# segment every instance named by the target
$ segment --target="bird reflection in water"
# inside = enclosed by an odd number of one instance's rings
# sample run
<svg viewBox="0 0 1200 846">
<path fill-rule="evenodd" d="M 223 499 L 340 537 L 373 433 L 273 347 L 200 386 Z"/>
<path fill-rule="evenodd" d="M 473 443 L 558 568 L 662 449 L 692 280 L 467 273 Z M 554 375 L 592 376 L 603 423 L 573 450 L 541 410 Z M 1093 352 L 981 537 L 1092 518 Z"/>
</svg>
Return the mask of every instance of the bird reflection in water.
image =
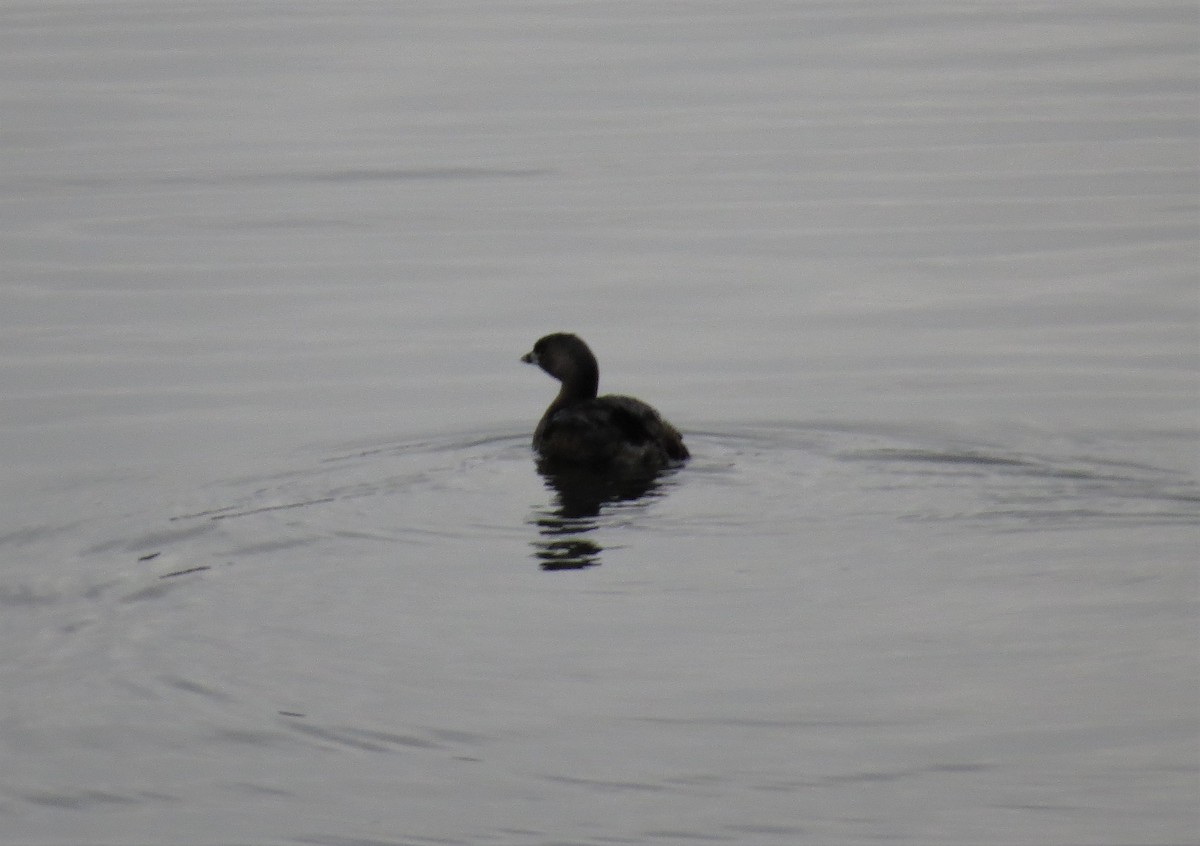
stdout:
<svg viewBox="0 0 1200 846">
<path fill-rule="evenodd" d="M 540 536 L 533 542 L 534 557 L 538 559 L 543 570 L 583 569 L 599 564 L 603 546 L 586 536 L 601 526 L 601 514 L 610 508 L 636 504 L 661 496 L 663 475 L 659 473 L 614 474 L 577 466 L 559 466 L 543 460 L 538 462 L 538 472 L 542 475 L 546 488 L 554 493 L 554 500 L 550 507 L 536 513 L 530 522 L 537 527 Z"/>
</svg>

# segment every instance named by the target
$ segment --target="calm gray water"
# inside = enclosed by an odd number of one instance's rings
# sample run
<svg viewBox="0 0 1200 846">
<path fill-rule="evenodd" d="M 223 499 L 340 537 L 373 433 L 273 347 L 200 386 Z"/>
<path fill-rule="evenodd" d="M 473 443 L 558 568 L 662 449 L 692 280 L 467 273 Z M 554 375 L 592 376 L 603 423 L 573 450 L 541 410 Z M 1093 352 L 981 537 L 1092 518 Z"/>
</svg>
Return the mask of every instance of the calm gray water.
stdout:
<svg viewBox="0 0 1200 846">
<path fill-rule="evenodd" d="M 165 3 L 0 3 L 0 843 L 541 844 L 686 843 L 1189 844 L 1200 830 L 1200 471 L 1198 467 L 1200 28 L 1192 2 L 1065 2 Z M 647 488 L 582 499 L 538 476 L 527 440 L 555 385 L 517 359 L 541 333 L 563 329 L 583 334 L 599 355 L 603 388 L 649 399 L 683 430 L 695 459 Z"/>
</svg>

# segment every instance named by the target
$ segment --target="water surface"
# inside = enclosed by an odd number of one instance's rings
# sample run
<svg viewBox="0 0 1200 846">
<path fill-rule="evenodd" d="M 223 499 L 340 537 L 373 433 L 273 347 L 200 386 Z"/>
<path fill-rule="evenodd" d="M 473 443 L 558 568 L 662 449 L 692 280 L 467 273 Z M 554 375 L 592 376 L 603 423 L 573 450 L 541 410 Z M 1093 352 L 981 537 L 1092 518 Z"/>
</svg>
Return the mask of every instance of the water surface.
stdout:
<svg viewBox="0 0 1200 846">
<path fill-rule="evenodd" d="M 1200 825 L 1197 395 L 1197 19 L 1190 3 L 863 3 L 404 4 L 8 3 L 0 11 L 0 268 L 0 456 L 0 840 L 13 843 L 830 843 L 1187 843 Z M 585 490 L 537 473 L 527 438 L 555 386 L 517 357 L 551 330 L 578 331 L 599 355 L 603 388 L 649 399 L 682 429 L 695 459 L 644 487 Z"/>
</svg>

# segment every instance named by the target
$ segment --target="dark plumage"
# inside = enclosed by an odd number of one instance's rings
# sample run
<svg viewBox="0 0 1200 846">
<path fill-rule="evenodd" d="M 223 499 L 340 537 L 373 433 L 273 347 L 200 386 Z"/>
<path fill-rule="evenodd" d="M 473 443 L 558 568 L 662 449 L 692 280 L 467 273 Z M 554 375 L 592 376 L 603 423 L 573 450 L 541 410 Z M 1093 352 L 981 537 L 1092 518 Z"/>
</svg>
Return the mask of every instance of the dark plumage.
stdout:
<svg viewBox="0 0 1200 846">
<path fill-rule="evenodd" d="M 688 458 L 689 454 L 678 431 L 647 404 L 631 397 L 615 395 L 597 396 L 599 374 L 596 359 L 586 344 L 574 334 L 556 333 L 542 337 L 521 360 L 536 365 L 561 382 L 561 389 L 540 420 L 533 435 L 533 447 L 545 460 L 598 467 L 658 469 L 672 462 Z"/>
</svg>

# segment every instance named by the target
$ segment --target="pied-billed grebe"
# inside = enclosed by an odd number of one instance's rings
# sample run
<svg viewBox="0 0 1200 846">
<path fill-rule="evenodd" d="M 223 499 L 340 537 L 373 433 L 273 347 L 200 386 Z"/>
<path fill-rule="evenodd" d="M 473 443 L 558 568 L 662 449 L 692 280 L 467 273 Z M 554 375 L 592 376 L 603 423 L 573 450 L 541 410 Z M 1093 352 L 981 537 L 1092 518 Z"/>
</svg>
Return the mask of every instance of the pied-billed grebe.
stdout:
<svg viewBox="0 0 1200 846">
<path fill-rule="evenodd" d="M 582 339 L 570 333 L 554 333 L 541 338 L 521 360 L 538 366 L 561 383 L 561 389 L 538 423 L 533 436 L 533 447 L 545 460 L 598 467 L 655 469 L 690 457 L 679 432 L 649 405 L 631 397 L 615 395 L 597 396 L 599 374 L 596 359 Z"/>
</svg>

